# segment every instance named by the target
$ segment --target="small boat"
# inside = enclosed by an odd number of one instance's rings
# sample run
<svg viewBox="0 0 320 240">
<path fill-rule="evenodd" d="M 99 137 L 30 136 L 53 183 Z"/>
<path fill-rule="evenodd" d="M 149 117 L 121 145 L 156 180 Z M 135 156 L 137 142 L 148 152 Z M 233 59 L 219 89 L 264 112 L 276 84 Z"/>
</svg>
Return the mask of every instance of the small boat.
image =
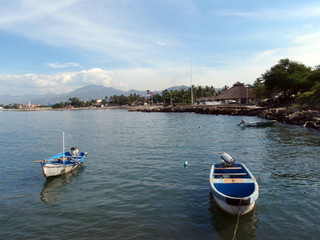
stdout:
<svg viewBox="0 0 320 240">
<path fill-rule="evenodd" d="M 79 151 L 77 147 L 72 147 L 70 152 L 66 152 L 58 154 L 42 161 L 41 163 L 43 171 L 45 177 L 49 178 L 50 177 L 62 175 L 72 171 L 81 165 L 84 159 L 87 155 L 87 152 L 83 152 L 79 153 Z"/>
<path fill-rule="evenodd" d="M 33 161 L 34 162 L 40 162 L 43 170 L 44 176 L 47 178 L 62 175 L 72 171 L 82 165 L 83 160 L 84 160 L 87 155 L 87 152 L 80 152 L 79 154 L 79 149 L 76 147 L 72 147 L 70 151 L 71 152 L 65 152 L 64 149 L 64 131 L 63 133 L 63 152 L 46 159 Z"/>
<path fill-rule="evenodd" d="M 275 124 L 276 122 L 276 120 L 267 120 L 263 121 L 251 122 L 247 122 L 244 118 L 238 125 L 239 127 L 242 123 L 243 125 L 243 127 L 260 127 L 271 126 Z"/>
<path fill-rule="evenodd" d="M 236 164 L 233 158 L 227 153 L 221 154 L 222 162 L 223 163 L 213 164 L 211 169 L 209 179 L 211 188 L 215 201 L 220 208 L 226 212 L 233 215 L 244 215 L 252 210 L 259 195 L 259 187 L 257 182 L 255 178 L 243 163 Z"/>
</svg>

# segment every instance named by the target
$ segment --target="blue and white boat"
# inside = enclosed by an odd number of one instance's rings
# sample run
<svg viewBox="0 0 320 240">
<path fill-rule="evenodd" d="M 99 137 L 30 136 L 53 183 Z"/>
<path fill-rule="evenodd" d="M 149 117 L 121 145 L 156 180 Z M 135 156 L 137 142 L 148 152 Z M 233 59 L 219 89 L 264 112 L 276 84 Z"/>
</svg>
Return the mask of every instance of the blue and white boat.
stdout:
<svg viewBox="0 0 320 240">
<path fill-rule="evenodd" d="M 72 147 L 70 152 L 68 152 L 60 153 L 56 155 L 42 161 L 41 163 L 43 171 L 45 177 L 49 178 L 50 177 L 62 175 L 72 171 L 81 165 L 83 161 L 87 155 L 87 152 L 80 152 L 79 154 L 79 151 L 77 147 Z"/>
<path fill-rule="evenodd" d="M 77 147 L 72 147 L 70 151 L 71 152 L 65 152 L 64 149 L 64 131 L 63 134 L 63 151 L 60 153 L 49 158 L 42 160 L 37 160 L 32 162 L 40 162 L 43 170 L 44 176 L 47 178 L 62 175 L 72 171 L 82 165 L 82 163 L 87 155 L 87 152 L 79 152 L 79 151 Z"/>
<path fill-rule="evenodd" d="M 222 163 L 214 164 L 211 169 L 209 178 L 211 189 L 213 193 L 214 199 L 217 204 L 221 209 L 230 214 L 237 215 L 243 215 L 253 210 L 257 199 L 259 195 L 259 187 L 257 182 L 255 178 L 243 163 L 236 164 L 233 158 L 227 153 L 223 153 L 221 156 L 222 160 Z"/>
</svg>

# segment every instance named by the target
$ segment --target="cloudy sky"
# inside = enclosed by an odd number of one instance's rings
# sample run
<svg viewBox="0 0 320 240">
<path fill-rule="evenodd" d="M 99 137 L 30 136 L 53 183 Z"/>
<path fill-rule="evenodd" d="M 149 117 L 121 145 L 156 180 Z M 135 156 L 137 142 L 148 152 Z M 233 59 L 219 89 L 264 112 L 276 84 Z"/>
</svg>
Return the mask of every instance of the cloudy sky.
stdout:
<svg viewBox="0 0 320 240">
<path fill-rule="evenodd" d="M 227 1 L 213 0 L 52 0 L 0 0 L 0 94 L 45 93 L 49 92 L 64 93 L 91 84 L 101 85 L 126 90 L 132 89 L 143 90 L 159 90 L 178 85 L 207 85 L 216 87 L 231 86 L 238 81 L 251 84 L 263 73 L 284 57 L 312 67 L 320 64 L 320 2 L 305 0 L 231 0 Z"/>
</svg>

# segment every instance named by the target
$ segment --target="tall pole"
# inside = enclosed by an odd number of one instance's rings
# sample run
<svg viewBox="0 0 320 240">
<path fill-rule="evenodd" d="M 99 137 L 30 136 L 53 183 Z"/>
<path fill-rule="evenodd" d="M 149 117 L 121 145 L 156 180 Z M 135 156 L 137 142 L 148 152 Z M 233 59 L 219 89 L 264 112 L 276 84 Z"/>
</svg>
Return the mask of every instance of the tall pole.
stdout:
<svg viewBox="0 0 320 240">
<path fill-rule="evenodd" d="M 190 78 L 191 82 L 191 104 L 193 105 L 194 104 L 193 93 L 192 77 L 192 60 L 190 60 L 190 76 L 191 80 Z"/>
<path fill-rule="evenodd" d="M 249 86 L 247 86 L 247 106 L 249 103 L 249 96 L 248 89 L 249 91 Z"/>
<path fill-rule="evenodd" d="M 63 131 L 63 164 L 65 161 L 65 152 L 64 139 L 64 134 L 65 134 Z"/>
</svg>

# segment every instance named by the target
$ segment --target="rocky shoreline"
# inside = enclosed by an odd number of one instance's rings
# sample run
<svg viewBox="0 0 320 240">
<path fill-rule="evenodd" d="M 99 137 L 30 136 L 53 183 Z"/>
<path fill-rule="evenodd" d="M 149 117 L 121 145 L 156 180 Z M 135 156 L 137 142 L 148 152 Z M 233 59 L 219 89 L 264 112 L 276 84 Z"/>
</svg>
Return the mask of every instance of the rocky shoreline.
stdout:
<svg viewBox="0 0 320 240">
<path fill-rule="evenodd" d="M 200 114 L 225 115 L 240 116 L 256 116 L 265 119 L 272 120 L 276 120 L 282 123 L 297 125 L 304 127 L 320 130 L 320 110 L 306 110 L 294 108 L 287 108 L 283 107 L 279 108 L 266 108 L 254 106 L 234 105 L 220 105 L 210 106 L 198 105 L 194 106 L 188 105 L 186 106 L 166 107 L 158 106 L 150 107 L 142 106 L 138 107 L 118 106 L 113 106 L 98 108 L 85 108 L 63 109 L 42 108 L 28 109 L 4 109 L 1 111 L 45 111 L 52 110 L 56 111 L 69 110 L 73 110 L 114 109 L 125 109 L 129 111 L 154 112 L 190 112 Z"/>
<path fill-rule="evenodd" d="M 251 106 L 231 105 L 219 106 L 197 106 L 187 106 L 165 107 L 151 107 L 135 108 L 128 110 L 131 111 L 154 112 L 191 112 L 199 114 L 227 115 L 240 116 L 257 116 L 264 119 L 272 120 L 276 120 L 283 123 L 298 125 L 309 128 L 320 130 L 320 110 L 308 110 L 289 108 L 266 108 Z"/>
</svg>

